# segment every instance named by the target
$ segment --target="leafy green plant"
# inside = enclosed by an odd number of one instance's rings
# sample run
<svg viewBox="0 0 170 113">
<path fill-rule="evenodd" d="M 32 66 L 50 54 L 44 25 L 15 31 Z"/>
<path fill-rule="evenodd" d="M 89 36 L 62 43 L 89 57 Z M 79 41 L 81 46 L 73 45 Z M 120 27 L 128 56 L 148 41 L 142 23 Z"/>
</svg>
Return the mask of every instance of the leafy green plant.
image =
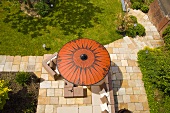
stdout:
<svg viewBox="0 0 170 113">
<path fill-rule="evenodd" d="M 149 6 L 144 4 L 143 4 L 141 8 L 141 11 L 145 13 L 148 13 L 149 9 Z"/>
<path fill-rule="evenodd" d="M 144 26 L 138 23 L 136 27 L 135 28 L 136 35 L 143 36 L 145 33 L 145 28 L 143 27 Z"/>
<path fill-rule="evenodd" d="M 162 35 L 166 45 L 165 45 L 169 50 L 170 48 L 170 24 L 164 31 Z"/>
<path fill-rule="evenodd" d="M 26 86 L 30 78 L 30 77 L 29 73 L 23 72 L 19 72 L 16 74 L 16 78 L 15 79 L 17 83 L 23 86 Z"/>
<path fill-rule="evenodd" d="M 5 81 L 4 80 L 0 80 L 0 110 L 2 110 L 4 105 L 5 105 L 7 99 L 9 99 L 8 96 L 8 92 L 12 90 L 10 89 L 9 89 Z"/>
<path fill-rule="evenodd" d="M 50 9 L 49 5 L 45 4 L 47 3 L 41 2 L 37 2 L 39 3 L 35 4 L 35 6 L 34 6 L 36 10 L 37 10 L 39 15 L 44 16 L 45 16 L 49 13 Z"/>
<path fill-rule="evenodd" d="M 152 49 L 147 47 L 145 49 L 138 52 L 138 63 L 143 76 L 142 80 L 144 81 L 144 85 L 146 90 L 148 100 L 150 109 L 150 113 L 169 113 L 170 111 L 169 107 L 168 107 L 170 104 L 170 71 L 169 73 L 170 67 L 170 55 L 167 51 L 163 51 L 165 50 L 164 47 Z M 169 49 L 168 51 L 170 51 Z"/>
<path fill-rule="evenodd" d="M 141 3 L 139 2 L 134 2 L 131 7 L 134 9 L 138 9 L 136 10 L 141 9 Z"/>
<path fill-rule="evenodd" d="M 166 53 L 162 50 L 157 48 L 156 49 L 146 48 L 143 50 L 138 52 L 138 59 L 139 67 L 140 67 L 144 77 L 144 79 L 148 79 L 151 83 L 155 85 L 155 87 L 159 89 L 159 90 L 164 92 L 165 94 L 169 94 L 170 92 L 170 71 L 169 73 L 170 67 L 170 54 Z"/>
<path fill-rule="evenodd" d="M 151 2 L 152 4 L 153 0 L 131 0 L 132 5 L 131 8 L 134 9 L 140 9 L 142 12 L 147 13 L 149 10 L 149 6 Z"/>
<path fill-rule="evenodd" d="M 129 20 L 133 23 L 137 23 L 137 18 L 135 16 L 131 15 L 128 17 L 132 20 Z"/>
<path fill-rule="evenodd" d="M 131 28 L 131 26 L 133 26 L 136 22 L 137 24 L 137 18 L 134 16 L 130 16 L 132 15 L 128 16 L 130 15 L 122 15 L 119 17 L 121 22 L 119 23 L 121 23 L 118 28 L 118 32 L 121 32 L 119 33 L 124 32 Z"/>
<path fill-rule="evenodd" d="M 129 0 L 132 2 L 130 3 L 138 2 L 143 3 L 145 1 L 143 0 Z"/>
<path fill-rule="evenodd" d="M 131 37 L 135 37 L 136 35 L 141 36 L 143 36 L 145 33 L 145 29 L 142 25 L 138 23 L 139 24 L 135 24 L 129 27 L 126 31 L 126 35 L 130 36 Z"/>
<path fill-rule="evenodd" d="M 136 35 L 136 33 L 133 26 L 129 27 L 126 31 L 126 35 L 131 37 L 135 37 Z"/>
<path fill-rule="evenodd" d="M 170 25 L 164 30 L 162 36 L 163 34 L 163 37 L 170 35 Z"/>
<path fill-rule="evenodd" d="M 121 23 L 120 21 L 121 25 L 120 24 L 117 30 L 117 32 L 121 33 L 122 34 L 126 33 L 127 36 L 134 37 L 137 35 L 142 36 L 145 34 L 145 29 L 142 25 L 137 22 L 137 18 L 135 16 L 123 15 L 125 16 L 120 16 Z"/>
<path fill-rule="evenodd" d="M 155 0 L 144 0 L 144 4 L 148 5 L 148 6 Z"/>
</svg>

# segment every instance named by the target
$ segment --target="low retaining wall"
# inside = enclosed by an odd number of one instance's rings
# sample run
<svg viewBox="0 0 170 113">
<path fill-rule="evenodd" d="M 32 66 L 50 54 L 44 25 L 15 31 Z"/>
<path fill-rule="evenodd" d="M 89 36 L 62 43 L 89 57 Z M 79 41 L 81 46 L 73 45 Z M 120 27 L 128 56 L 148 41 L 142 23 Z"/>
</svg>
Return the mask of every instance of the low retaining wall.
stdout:
<svg viewBox="0 0 170 113">
<path fill-rule="evenodd" d="M 170 18 L 167 14 L 166 16 L 164 9 L 163 11 L 161 4 L 162 5 L 159 0 L 155 0 L 154 2 L 150 4 L 150 8 L 148 14 L 150 20 L 156 27 L 159 33 L 162 35 L 162 33 L 167 26 L 170 25 Z"/>
</svg>

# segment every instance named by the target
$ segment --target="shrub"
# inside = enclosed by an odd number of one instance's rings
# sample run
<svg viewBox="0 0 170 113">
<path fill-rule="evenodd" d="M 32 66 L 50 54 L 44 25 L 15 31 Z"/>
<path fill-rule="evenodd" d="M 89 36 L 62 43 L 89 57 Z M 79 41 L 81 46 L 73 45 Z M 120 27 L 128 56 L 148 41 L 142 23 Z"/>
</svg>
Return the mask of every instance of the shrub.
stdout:
<svg viewBox="0 0 170 113">
<path fill-rule="evenodd" d="M 145 13 L 148 13 L 149 9 L 148 5 L 143 4 L 141 8 L 141 11 Z"/>
<path fill-rule="evenodd" d="M 145 33 L 145 28 L 143 27 L 144 26 L 138 23 L 136 27 L 135 28 L 136 35 L 143 36 Z"/>
<path fill-rule="evenodd" d="M 42 2 L 37 2 L 39 3 L 35 4 L 35 6 L 34 6 L 36 10 L 37 10 L 39 15 L 44 16 L 46 16 L 49 12 L 50 8 L 48 4 L 47 6 L 47 4 Z"/>
<path fill-rule="evenodd" d="M 127 36 L 134 37 L 137 35 L 142 36 L 145 34 L 145 29 L 142 25 L 138 23 L 138 24 L 135 25 L 137 26 L 133 25 L 132 25 L 127 29 L 126 34 Z"/>
<path fill-rule="evenodd" d="M 170 111 L 170 107 L 169 109 L 170 103 L 170 71 L 169 73 L 170 67 L 170 55 L 169 53 L 164 51 L 164 47 L 160 47 L 162 48 L 157 48 L 153 49 L 149 48 L 145 48 L 145 49 L 138 52 L 138 63 L 143 76 L 142 80 L 144 81 L 144 84 L 146 91 L 149 104 L 150 110 L 151 113 L 169 113 Z"/>
<path fill-rule="evenodd" d="M 170 35 L 170 25 L 164 30 L 162 36 L 163 34 L 163 37 Z"/>
<path fill-rule="evenodd" d="M 8 88 L 6 82 L 5 84 L 4 80 L 0 80 L 0 110 L 2 110 L 4 105 L 5 105 L 7 99 L 9 99 L 8 96 L 8 92 L 12 90 Z"/>
<path fill-rule="evenodd" d="M 137 18 L 135 16 L 131 15 L 129 17 L 131 20 L 133 24 L 137 23 Z"/>
<path fill-rule="evenodd" d="M 143 3 L 145 1 L 143 0 L 129 0 L 132 2 L 130 3 L 138 2 Z"/>
<path fill-rule="evenodd" d="M 27 85 L 28 81 L 29 81 L 30 77 L 29 73 L 23 72 L 19 72 L 16 74 L 16 78 L 15 79 L 17 83 L 23 86 Z"/>
<path fill-rule="evenodd" d="M 140 9 L 142 12 L 147 13 L 149 10 L 149 6 L 152 1 L 153 3 L 153 0 L 131 0 L 132 5 L 131 8 L 134 9 L 138 9 L 136 10 Z"/>
<path fill-rule="evenodd" d="M 137 18 L 135 16 L 129 15 L 131 16 L 127 15 L 122 16 L 124 15 L 122 15 L 118 18 L 120 18 L 120 23 L 121 23 L 118 28 L 117 32 L 125 34 L 124 33 L 124 32 L 131 28 L 136 22 L 137 24 Z"/>
<path fill-rule="evenodd" d="M 126 35 L 131 37 L 135 37 L 136 35 L 136 33 L 133 26 L 129 27 L 126 31 Z"/>
<path fill-rule="evenodd" d="M 131 7 L 133 8 L 131 9 L 138 9 L 136 10 L 141 9 L 141 3 L 139 2 L 134 2 Z"/>
<path fill-rule="evenodd" d="M 153 84 L 153 85 L 165 94 L 169 95 L 170 93 L 170 71 L 169 73 L 170 67 L 170 54 L 166 53 L 162 50 L 158 48 L 154 49 L 146 48 L 145 49 L 138 52 L 138 60 L 139 66 L 141 70 L 143 75 L 143 79 L 144 81 L 146 80 Z"/>
<path fill-rule="evenodd" d="M 163 35 L 163 38 L 165 42 L 165 46 L 169 49 L 170 49 L 170 26 L 168 26 L 165 30 L 162 35 Z"/>
</svg>

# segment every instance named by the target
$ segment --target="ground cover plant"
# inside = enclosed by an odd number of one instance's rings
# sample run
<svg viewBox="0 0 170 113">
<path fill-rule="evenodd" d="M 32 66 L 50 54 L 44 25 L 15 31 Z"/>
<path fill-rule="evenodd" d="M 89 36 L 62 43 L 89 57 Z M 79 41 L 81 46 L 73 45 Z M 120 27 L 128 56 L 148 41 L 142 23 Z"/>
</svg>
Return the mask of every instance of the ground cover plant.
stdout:
<svg viewBox="0 0 170 113">
<path fill-rule="evenodd" d="M 8 92 L 8 95 L 9 99 L 7 99 L 5 104 L 2 110 L 0 110 L 0 113 L 35 113 L 36 111 L 38 97 L 39 83 L 39 79 L 32 73 L 24 73 L 26 72 L 19 73 L 8 73 L 2 72 L 4 73 L 0 73 L 0 80 L 4 80 L 5 82 L 11 90 L 11 91 Z M 29 75 L 29 79 L 26 80 L 28 81 L 22 81 L 25 76 L 23 76 L 24 74 Z M 15 76 L 18 74 L 20 76 L 20 80 Z M 23 85 L 19 83 L 24 83 L 24 85 Z M 18 80 L 21 81 L 23 82 L 18 82 Z"/>
<path fill-rule="evenodd" d="M 170 71 L 170 46 L 169 48 L 170 40 L 170 26 L 164 31 L 163 36 L 165 42 L 165 46 L 158 48 L 153 49 L 149 48 L 145 48 L 145 49 L 138 52 L 138 60 L 139 66 L 143 75 L 143 79 L 147 95 L 151 113 L 170 113 Z"/>
<path fill-rule="evenodd" d="M 52 53 L 56 52 L 66 43 L 71 40 L 84 37 L 96 40 L 97 41 L 102 44 L 107 44 L 116 40 L 122 37 L 119 33 L 116 32 L 116 28 L 118 25 L 118 16 L 122 11 L 121 6 L 121 2 L 117 0 L 84 0 L 86 1 L 78 0 L 57 0 L 54 6 L 46 16 L 40 18 L 40 17 L 35 18 L 27 15 L 20 10 L 20 5 L 18 1 L 12 0 L 1 0 L 0 9 L 0 27 L 0 54 L 13 55 L 42 55 L 46 53 Z M 46 50 L 41 46 L 46 43 Z"/>
</svg>

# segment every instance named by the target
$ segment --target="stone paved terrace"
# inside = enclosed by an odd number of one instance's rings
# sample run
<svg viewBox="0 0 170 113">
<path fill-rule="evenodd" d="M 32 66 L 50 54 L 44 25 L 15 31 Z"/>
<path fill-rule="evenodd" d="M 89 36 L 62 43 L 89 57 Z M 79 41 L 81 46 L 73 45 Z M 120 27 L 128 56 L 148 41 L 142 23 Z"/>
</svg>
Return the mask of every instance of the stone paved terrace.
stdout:
<svg viewBox="0 0 170 113">
<path fill-rule="evenodd" d="M 145 26 L 146 32 L 146 36 L 133 38 L 128 37 L 124 37 L 124 38 L 116 41 L 105 46 L 108 51 L 109 51 L 112 63 L 110 70 L 112 74 L 111 76 L 114 94 L 115 106 L 116 111 L 123 108 L 127 108 L 135 113 L 149 113 L 149 108 L 147 98 L 145 91 L 144 84 L 142 80 L 142 75 L 137 63 L 137 52 L 142 49 L 146 46 L 153 47 L 157 47 L 163 45 L 163 41 L 160 37 L 158 32 L 154 25 L 150 22 L 147 15 L 138 10 L 130 10 L 129 14 L 137 17 L 139 23 Z M 40 83 L 39 95 L 37 109 L 37 113 L 58 113 L 56 108 L 62 113 L 99 113 L 101 112 L 99 104 L 101 103 L 96 99 L 99 95 L 91 93 L 89 89 L 87 98 L 77 98 L 79 99 L 73 98 L 65 99 L 63 96 L 63 92 L 64 82 L 62 78 L 56 81 L 55 82 L 42 66 L 42 61 L 52 54 L 46 54 L 43 56 L 12 56 L 0 55 L 0 72 L 16 72 L 20 71 L 33 72 L 39 77 L 43 78 L 45 80 Z M 92 86 L 91 89 L 95 89 L 95 86 Z"/>
</svg>

